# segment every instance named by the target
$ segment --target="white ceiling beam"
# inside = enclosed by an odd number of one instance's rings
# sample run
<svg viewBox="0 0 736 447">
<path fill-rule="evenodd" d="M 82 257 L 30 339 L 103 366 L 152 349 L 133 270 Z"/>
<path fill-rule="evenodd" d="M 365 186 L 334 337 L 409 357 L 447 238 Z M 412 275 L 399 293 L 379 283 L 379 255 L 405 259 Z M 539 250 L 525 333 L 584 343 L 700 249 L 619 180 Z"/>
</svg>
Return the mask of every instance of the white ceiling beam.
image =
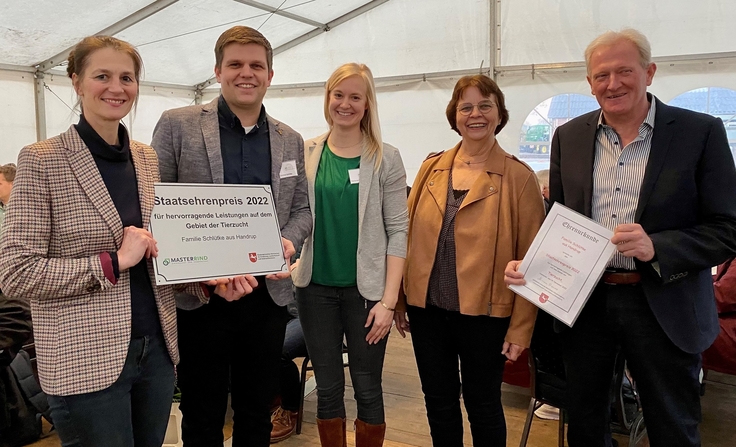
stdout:
<svg viewBox="0 0 736 447">
<path fill-rule="evenodd" d="M 325 32 L 327 32 L 342 24 L 347 22 L 383 4 L 390 0 L 373 0 L 327 23 L 324 27 L 316 29 L 294 39 L 284 44 L 274 48 L 274 56 L 307 41 Z"/>
<path fill-rule="evenodd" d="M 296 14 L 267 5 L 261 3 L 256 1 L 248 0 L 232 0 L 234 1 L 258 9 L 293 20 L 316 27 L 321 28 L 327 25 Z"/>
<path fill-rule="evenodd" d="M 276 55 L 296 46 L 336 27 L 389 1 L 390 0 L 373 0 L 321 26 L 321 27 L 309 32 L 273 49 L 273 54 Z M 207 80 L 194 86 L 195 90 L 202 90 L 212 85 L 218 83 L 214 77 Z"/>
<path fill-rule="evenodd" d="M 468 75 L 483 74 L 490 75 L 490 67 L 486 67 L 478 69 L 469 69 L 446 71 L 410 74 L 404 75 L 377 77 L 373 79 L 377 89 L 379 89 L 407 82 L 422 81 L 426 81 L 434 79 L 450 79 L 457 78 Z M 278 90 L 282 91 L 289 90 L 302 90 L 318 88 L 324 88 L 325 81 L 320 82 L 298 83 L 289 84 L 271 85 L 268 90 Z"/>
<path fill-rule="evenodd" d="M 150 87 L 168 89 L 186 90 L 190 92 L 195 90 L 192 86 L 184 84 L 168 83 L 164 82 L 148 81 L 142 80 L 144 81 L 139 82 L 139 85 L 145 87 Z M 59 69 L 52 69 L 45 72 L 47 75 L 59 76 L 63 78 L 69 77 L 68 76 L 67 72 Z M 33 72 L 33 68 L 29 70 Z"/>
<path fill-rule="evenodd" d="M 498 66 L 494 72 L 497 74 L 516 72 L 557 71 L 578 70 L 585 70 L 586 66 L 584 61 L 576 61 L 578 62 L 554 63 L 530 64 L 503 66 Z M 705 53 L 652 57 L 654 63 L 663 65 L 670 64 L 701 62 L 710 62 L 729 59 L 736 60 L 736 51 L 729 52 Z"/>
<path fill-rule="evenodd" d="M 115 35 L 179 1 L 180 0 L 157 0 L 150 4 L 104 29 L 94 34 L 96 35 Z M 72 46 L 48 59 L 38 63 L 36 66 L 40 71 L 47 71 L 67 61 L 69 54 L 75 47 Z"/>
<path fill-rule="evenodd" d="M 33 73 L 37 70 L 33 67 L 10 64 L 0 64 L 0 71 L 9 71 L 20 72 Z"/>
</svg>

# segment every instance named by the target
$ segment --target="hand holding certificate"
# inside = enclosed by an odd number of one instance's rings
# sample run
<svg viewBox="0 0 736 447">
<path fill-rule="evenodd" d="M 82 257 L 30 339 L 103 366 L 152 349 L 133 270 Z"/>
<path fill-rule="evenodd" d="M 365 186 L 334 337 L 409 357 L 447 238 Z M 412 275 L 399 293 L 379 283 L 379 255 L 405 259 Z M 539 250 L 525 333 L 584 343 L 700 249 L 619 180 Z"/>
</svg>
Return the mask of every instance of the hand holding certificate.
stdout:
<svg viewBox="0 0 736 447">
<path fill-rule="evenodd" d="M 280 277 L 289 272 L 283 249 L 287 244 L 281 236 L 272 193 L 269 185 L 175 184 L 160 183 L 156 185 L 156 200 L 151 219 L 151 231 L 157 243 L 159 253 L 154 262 L 157 285 L 202 281 L 246 275 L 264 275 L 275 274 Z M 247 288 L 250 284 L 233 283 L 225 286 Z"/>
<path fill-rule="evenodd" d="M 569 326 L 573 325 L 603 273 L 617 247 L 610 242 L 613 232 L 588 218 L 555 202 L 518 269 L 526 281 L 525 285 L 509 285 L 510 289 Z"/>
</svg>

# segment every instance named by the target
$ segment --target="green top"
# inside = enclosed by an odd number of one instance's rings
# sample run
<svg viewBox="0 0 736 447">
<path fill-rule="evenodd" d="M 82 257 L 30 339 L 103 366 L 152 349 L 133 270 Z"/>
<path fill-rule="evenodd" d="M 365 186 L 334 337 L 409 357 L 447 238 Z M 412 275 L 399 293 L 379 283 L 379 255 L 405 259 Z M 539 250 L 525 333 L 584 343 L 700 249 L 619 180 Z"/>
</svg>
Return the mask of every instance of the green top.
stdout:
<svg viewBox="0 0 736 447">
<path fill-rule="evenodd" d="M 349 170 L 358 170 L 360 165 L 360 157 L 350 158 L 339 157 L 333 153 L 325 141 L 315 181 L 315 220 L 313 236 L 314 255 L 313 260 L 312 281 L 317 284 L 336 287 L 348 287 L 356 285 L 358 232 L 358 205 L 359 183 L 351 184 Z"/>
</svg>

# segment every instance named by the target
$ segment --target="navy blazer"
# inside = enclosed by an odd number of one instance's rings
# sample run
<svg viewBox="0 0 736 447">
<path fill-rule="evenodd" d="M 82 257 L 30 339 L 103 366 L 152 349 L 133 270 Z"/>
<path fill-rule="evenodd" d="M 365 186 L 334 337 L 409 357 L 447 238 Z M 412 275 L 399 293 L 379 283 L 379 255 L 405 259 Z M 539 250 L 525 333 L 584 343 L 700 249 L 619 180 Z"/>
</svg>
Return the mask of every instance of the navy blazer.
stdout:
<svg viewBox="0 0 736 447">
<path fill-rule="evenodd" d="M 653 241 L 659 273 L 648 263 L 637 261 L 637 267 L 642 273 L 642 286 L 652 311 L 668 337 L 682 350 L 689 353 L 701 353 L 713 343 L 719 331 L 711 274 L 711 267 L 722 263 L 736 252 L 736 169 L 722 121 L 712 116 L 665 105 L 652 96 L 657 104 L 652 144 L 635 215 L 635 222 L 640 224 Z M 596 133 L 600 109 L 581 116 L 558 128 L 552 140 L 550 179 L 550 201 L 558 202 L 587 216 L 591 216 Z"/>
</svg>

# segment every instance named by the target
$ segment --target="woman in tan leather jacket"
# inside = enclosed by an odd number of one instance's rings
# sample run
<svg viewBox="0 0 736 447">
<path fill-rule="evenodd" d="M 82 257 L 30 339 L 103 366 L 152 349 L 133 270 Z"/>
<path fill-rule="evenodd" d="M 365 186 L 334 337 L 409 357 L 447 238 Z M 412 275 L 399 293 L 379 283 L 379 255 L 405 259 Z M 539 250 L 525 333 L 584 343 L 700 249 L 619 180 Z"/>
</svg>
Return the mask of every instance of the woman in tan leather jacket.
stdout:
<svg viewBox="0 0 736 447">
<path fill-rule="evenodd" d="M 504 269 L 508 261 L 524 256 L 544 218 L 544 206 L 535 174 L 529 167 L 501 149 L 495 137 L 509 120 L 503 94 L 492 79 L 482 75 L 462 77 L 456 85 L 446 112 L 451 128 L 461 135 L 462 141 L 451 149 L 428 157 L 420 168 L 408 199 L 409 215 L 408 249 L 404 277 L 405 298 L 397 307 L 396 323 L 401 334 L 408 330 L 410 320 L 413 344 L 434 446 L 451 447 L 463 445 L 463 425 L 459 396 L 462 374 L 462 393 L 470 424 L 474 446 L 506 446 L 506 430 L 500 389 L 505 359 L 515 360 L 529 344 L 536 314 L 535 306 L 511 292 L 504 284 Z"/>
</svg>

